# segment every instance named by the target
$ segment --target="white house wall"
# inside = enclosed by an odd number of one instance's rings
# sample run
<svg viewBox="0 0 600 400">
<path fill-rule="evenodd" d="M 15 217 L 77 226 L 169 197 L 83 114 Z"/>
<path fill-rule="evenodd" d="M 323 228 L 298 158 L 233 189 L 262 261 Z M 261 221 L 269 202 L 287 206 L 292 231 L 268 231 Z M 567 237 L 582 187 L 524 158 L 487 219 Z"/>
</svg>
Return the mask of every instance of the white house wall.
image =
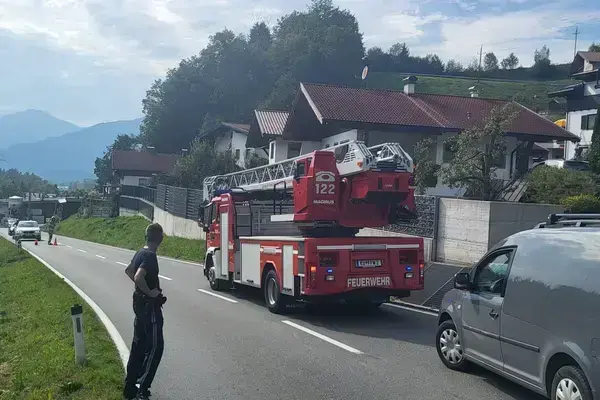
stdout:
<svg viewBox="0 0 600 400">
<path fill-rule="evenodd" d="M 357 140 L 358 136 L 358 132 L 355 128 L 354 130 L 352 130 L 333 135 L 323 139 L 320 144 L 321 148 L 325 148 L 333 146 L 344 143 L 350 141 Z"/>
<path fill-rule="evenodd" d="M 142 186 L 145 182 L 149 182 L 152 178 L 145 176 L 133 176 L 125 175 L 120 179 L 120 183 L 121 185 L 130 186 Z M 140 183 L 140 179 L 142 180 L 141 185 Z"/>
<path fill-rule="evenodd" d="M 567 115 L 566 129 L 570 132 L 581 138 L 579 146 L 590 146 L 593 130 L 581 130 L 581 118 L 585 115 L 595 115 L 597 111 L 596 109 L 589 109 L 587 110 L 569 112 Z M 575 155 L 575 150 L 578 144 L 567 141 L 565 144 L 565 159 L 572 159 Z"/>
</svg>

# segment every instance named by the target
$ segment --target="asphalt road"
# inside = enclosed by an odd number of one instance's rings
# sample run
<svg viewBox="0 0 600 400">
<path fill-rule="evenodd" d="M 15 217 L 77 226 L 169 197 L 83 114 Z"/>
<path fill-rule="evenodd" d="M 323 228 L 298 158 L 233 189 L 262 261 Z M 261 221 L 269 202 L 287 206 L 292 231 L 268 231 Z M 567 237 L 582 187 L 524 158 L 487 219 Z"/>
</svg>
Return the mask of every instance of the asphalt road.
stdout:
<svg viewBox="0 0 600 400">
<path fill-rule="evenodd" d="M 161 284 L 168 301 L 164 306 L 165 326 L 165 353 L 152 389 L 154 400 L 247 399 L 274 400 L 315 399 L 403 399 L 410 400 L 467 399 L 472 400 L 537 399 L 541 398 L 501 378 L 481 370 L 468 374 L 453 372 L 445 368 L 439 360 L 434 347 L 435 317 L 388 305 L 367 315 L 353 314 L 340 310 L 316 315 L 300 308 L 285 316 L 272 315 L 265 308 L 260 293 L 251 290 L 240 293 L 220 293 L 220 297 L 214 297 L 199 265 L 160 258 Z M 63 274 L 95 301 L 111 319 L 126 342 L 131 343 L 133 325 L 133 313 L 131 304 L 132 284 L 124 273 L 125 266 L 131 259 L 133 252 L 60 236 L 56 247 L 25 241 L 23 245 Z M 2 236 L 6 236 L 6 229 L 1 229 Z"/>
</svg>

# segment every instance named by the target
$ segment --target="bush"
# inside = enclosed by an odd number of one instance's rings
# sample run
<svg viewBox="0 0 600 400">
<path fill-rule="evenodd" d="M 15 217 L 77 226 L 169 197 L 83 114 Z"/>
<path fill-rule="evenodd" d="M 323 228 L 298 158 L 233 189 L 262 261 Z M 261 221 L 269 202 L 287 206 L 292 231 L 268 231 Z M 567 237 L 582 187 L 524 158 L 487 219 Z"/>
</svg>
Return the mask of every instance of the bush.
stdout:
<svg viewBox="0 0 600 400">
<path fill-rule="evenodd" d="M 580 194 L 582 195 L 571 196 L 564 198 L 562 204 L 566 207 L 566 212 L 573 213 L 600 213 L 600 199 L 596 196 L 588 194 Z"/>
<path fill-rule="evenodd" d="M 541 166 L 534 169 L 528 178 L 527 196 L 530 201 L 535 203 L 550 204 L 562 204 L 562 200 L 568 197 L 582 195 L 598 195 L 599 187 L 594 175 L 590 172 L 578 171 L 560 168 L 545 166 Z"/>
</svg>

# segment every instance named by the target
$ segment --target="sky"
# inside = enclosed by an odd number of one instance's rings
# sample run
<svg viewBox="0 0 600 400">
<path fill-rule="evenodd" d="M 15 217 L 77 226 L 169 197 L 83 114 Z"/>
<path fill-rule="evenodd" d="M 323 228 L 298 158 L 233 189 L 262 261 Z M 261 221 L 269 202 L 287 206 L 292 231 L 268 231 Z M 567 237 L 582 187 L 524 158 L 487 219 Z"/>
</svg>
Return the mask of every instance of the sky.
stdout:
<svg viewBox="0 0 600 400">
<path fill-rule="evenodd" d="M 305 9 L 310 0 L 0 0 L 0 114 L 29 109 L 40 109 L 79 125 L 89 125 L 100 122 L 136 118 L 142 116 L 141 101 L 152 82 L 181 60 L 199 52 L 207 43 L 209 35 L 224 28 L 245 34 L 255 22 L 264 21 L 274 26 L 278 18 L 292 11 Z M 501 59 L 513 51 L 525 67 L 532 64 L 534 50 L 546 44 L 551 51 L 551 60 L 556 63 L 571 62 L 573 57 L 575 26 L 579 29 L 578 50 L 586 50 L 592 41 L 600 42 L 600 1 L 594 0 L 333 0 L 337 6 L 351 11 L 358 19 L 366 47 L 379 46 L 387 50 L 395 42 L 406 42 L 414 56 L 436 53 L 445 61 L 451 58 L 467 64 L 477 55 L 481 45 L 484 53 L 492 51 Z"/>
</svg>

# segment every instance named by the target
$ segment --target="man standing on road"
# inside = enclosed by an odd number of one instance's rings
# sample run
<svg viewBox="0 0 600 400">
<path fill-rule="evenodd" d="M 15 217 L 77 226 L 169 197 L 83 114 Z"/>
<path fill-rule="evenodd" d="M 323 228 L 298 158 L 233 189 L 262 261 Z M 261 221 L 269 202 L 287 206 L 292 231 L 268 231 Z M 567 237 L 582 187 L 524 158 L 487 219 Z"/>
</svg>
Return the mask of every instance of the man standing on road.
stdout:
<svg viewBox="0 0 600 400">
<path fill-rule="evenodd" d="M 162 356 L 164 347 L 162 305 L 166 302 L 166 298 L 162 294 L 159 281 L 159 270 L 156 252 L 163 239 L 163 230 L 160 224 L 152 223 L 146 229 L 146 246 L 136 253 L 125 271 L 135 284 L 135 288 L 133 296 L 133 307 L 135 315 L 134 324 L 134 335 L 127 367 L 127 373 L 123 395 L 127 399 L 135 399 L 144 400 L 150 397 L 150 388 Z"/>
<path fill-rule="evenodd" d="M 55 213 L 49 220 L 47 225 L 48 225 L 47 229 L 49 238 L 48 239 L 48 245 L 51 245 L 51 241 L 53 236 L 54 231 L 58 222 L 58 217 Z"/>
</svg>

